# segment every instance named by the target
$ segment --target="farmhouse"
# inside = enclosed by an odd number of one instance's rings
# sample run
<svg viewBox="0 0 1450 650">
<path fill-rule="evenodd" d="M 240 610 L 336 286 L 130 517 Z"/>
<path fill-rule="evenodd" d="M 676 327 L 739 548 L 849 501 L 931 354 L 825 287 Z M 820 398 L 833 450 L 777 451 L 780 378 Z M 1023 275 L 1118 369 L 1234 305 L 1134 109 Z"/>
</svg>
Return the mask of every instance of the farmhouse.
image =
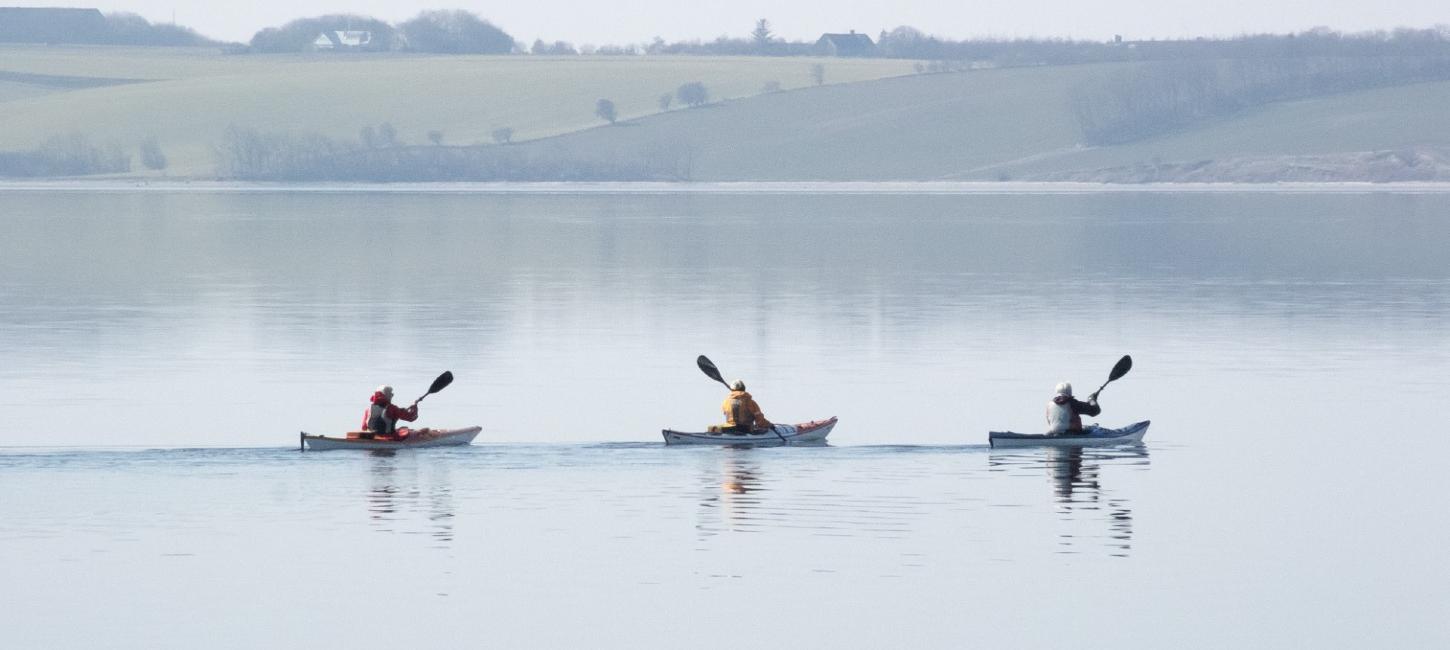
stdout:
<svg viewBox="0 0 1450 650">
<path fill-rule="evenodd" d="M 372 32 L 357 30 L 339 30 L 335 31 L 322 31 L 313 42 L 313 48 L 320 51 L 327 50 L 357 50 L 367 48 L 372 42 Z"/>
<path fill-rule="evenodd" d="M 875 55 L 875 43 L 866 34 L 859 34 L 852 30 L 847 34 L 831 33 L 822 34 L 814 46 L 817 53 L 822 55 L 844 57 L 861 57 Z"/>
<path fill-rule="evenodd" d="M 107 22 L 98 9 L 62 8 L 0 7 L 0 42 L 21 43 L 95 43 L 104 40 L 107 30 Z"/>
</svg>

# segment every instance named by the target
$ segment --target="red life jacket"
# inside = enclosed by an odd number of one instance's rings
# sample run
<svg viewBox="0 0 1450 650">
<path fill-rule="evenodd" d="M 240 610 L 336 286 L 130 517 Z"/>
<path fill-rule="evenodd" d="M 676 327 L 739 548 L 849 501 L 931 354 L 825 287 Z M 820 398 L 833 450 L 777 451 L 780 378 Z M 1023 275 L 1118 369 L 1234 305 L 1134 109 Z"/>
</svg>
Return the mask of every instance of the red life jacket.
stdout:
<svg viewBox="0 0 1450 650">
<path fill-rule="evenodd" d="M 375 392 L 371 398 L 371 404 L 364 414 L 362 425 L 362 429 L 378 435 L 386 435 L 390 436 L 395 434 L 397 418 L 389 416 L 388 408 L 391 404 L 389 399 L 382 392 Z"/>
</svg>

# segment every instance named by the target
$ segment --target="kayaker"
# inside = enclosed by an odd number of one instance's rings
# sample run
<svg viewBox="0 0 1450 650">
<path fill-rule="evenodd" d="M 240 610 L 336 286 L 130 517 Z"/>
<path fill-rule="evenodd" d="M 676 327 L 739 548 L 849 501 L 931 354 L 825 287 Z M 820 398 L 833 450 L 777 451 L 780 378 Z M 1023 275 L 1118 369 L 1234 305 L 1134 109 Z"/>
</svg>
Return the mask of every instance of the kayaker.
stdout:
<svg viewBox="0 0 1450 650">
<path fill-rule="evenodd" d="M 773 425 L 763 414 L 759 406 L 746 390 L 744 381 L 736 379 L 731 386 L 732 391 L 722 404 L 722 411 L 728 423 L 721 430 L 728 433 L 742 434 L 762 432 L 770 429 Z"/>
<path fill-rule="evenodd" d="M 1102 412 L 1097 402 L 1098 393 L 1094 392 L 1086 402 L 1073 399 L 1072 388 L 1070 382 L 1060 382 L 1055 388 L 1055 395 L 1046 406 L 1046 417 L 1048 425 L 1048 436 L 1083 432 L 1082 416 L 1096 417 Z"/>
<path fill-rule="evenodd" d="M 402 438 L 406 438 L 409 433 L 408 429 L 398 430 L 397 421 L 415 422 L 418 417 L 417 402 L 404 409 L 392 404 L 393 388 L 387 384 L 377 388 L 371 398 L 371 403 L 364 416 L 363 423 L 364 437 Z"/>
</svg>

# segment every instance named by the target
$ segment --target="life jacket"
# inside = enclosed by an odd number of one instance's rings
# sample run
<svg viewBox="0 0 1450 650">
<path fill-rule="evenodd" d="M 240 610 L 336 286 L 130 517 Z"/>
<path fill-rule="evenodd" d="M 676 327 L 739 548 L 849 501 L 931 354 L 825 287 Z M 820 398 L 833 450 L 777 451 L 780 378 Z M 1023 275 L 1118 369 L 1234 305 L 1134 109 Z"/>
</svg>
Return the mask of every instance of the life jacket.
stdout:
<svg viewBox="0 0 1450 650">
<path fill-rule="evenodd" d="M 365 413 L 364 422 L 364 429 L 375 434 L 386 435 L 394 435 L 396 431 L 396 419 L 388 417 L 387 412 L 390 401 L 381 393 L 374 393 L 371 399 L 371 404 Z"/>
<path fill-rule="evenodd" d="M 1048 426 L 1047 433 L 1052 435 L 1066 433 L 1072 431 L 1081 431 L 1083 427 L 1081 417 L 1072 409 L 1072 399 L 1069 395 L 1059 394 L 1051 399 L 1046 406 L 1046 418 Z"/>
<path fill-rule="evenodd" d="M 755 416 L 753 407 L 753 400 L 750 394 L 744 391 L 733 391 L 722 404 L 722 410 L 727 422 L 727 426 L 745 429 L 753 429 L 755 425 Z"/>
</svg>

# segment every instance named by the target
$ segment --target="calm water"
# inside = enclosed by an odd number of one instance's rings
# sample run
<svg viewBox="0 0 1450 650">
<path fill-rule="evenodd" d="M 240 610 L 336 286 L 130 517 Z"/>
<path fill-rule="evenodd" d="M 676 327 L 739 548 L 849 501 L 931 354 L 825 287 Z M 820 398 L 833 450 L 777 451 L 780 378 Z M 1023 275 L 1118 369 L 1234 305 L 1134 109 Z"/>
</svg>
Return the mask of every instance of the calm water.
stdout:
<svg viewBox="0 0 1450 650">
<path fill-rule="evenodd" d="M 1450 195 L 1405 193 L 743 194 L 583 194 L 0 191 L 0 404 L 13 424 L 0 437 L 0 647 L 684 647 L 883 647 L 1446 646 L 1450 635 L 1443 426 L 1450 388 Z M 423 404 L 423 425 L 485 427 L 475 447 L 393 455 L 295 452 L 296 431 L 339 432 L 356 425 L 372 386 L 388 381 L 409 399 L 446 368 L 458 381 Z M 658 430 L 714 423 L 722 390 L 693 367 L 701 352 L 747 382 L 772 420 L 841 417 L 829 448 L 744 450 L 664 448 Z M 1102 450 L 988 450 L 988 429 L 1037 430 L 1051 385 L 1065 378 L 1089 392 L 1124 352 L 1135 356 L 1135 370 L 1103 393 L 1104 425 L 1153 419 L 1145 446 Z"/>
</svg>

